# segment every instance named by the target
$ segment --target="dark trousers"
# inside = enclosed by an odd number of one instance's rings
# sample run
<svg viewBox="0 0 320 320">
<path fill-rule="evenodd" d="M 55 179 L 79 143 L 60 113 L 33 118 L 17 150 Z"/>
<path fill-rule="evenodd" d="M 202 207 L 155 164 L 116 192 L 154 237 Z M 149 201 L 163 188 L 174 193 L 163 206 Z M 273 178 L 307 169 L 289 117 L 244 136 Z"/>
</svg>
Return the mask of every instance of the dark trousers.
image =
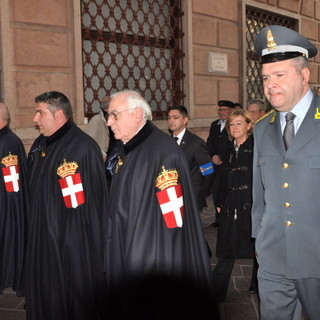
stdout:
<svg viewBox="0 0 320 320">
<path fill-rule="evenodd" d="M 232 258 L 218 258 L 218 262 L 213 271 L 213 288 L 214 292 L 217 302 L 223 302 L 226 298 L 229 284 L 234 264 L 236 259 Z M 257 278 L 258 264 L 255 258 L 254 258 L 253 262 L 252 275 L 249 289 L 252 289 L 258 292 L 258 282 Z"/>
<path fill-rule="evenodd" d="M 251 279 L 250 286 L 249 290 L 252 291 L 252 290 L 258 293 L 258 280 L 257 276 L 258 268 L 258 263 L 256 257 L 257 256 L 254 256 L 253 263 L 252 274 Z"/>
<path fill-rule="evenodd" d="M 227 294 L 229 282 L 231 277 L 232 272 L 235 261 L 235 259 L 231 258 L 220 258 L 219 257 L 218 262 L 213 271 L 213 288 L 215 297 L 217 302 L 223 302 L 225 299 Z"/>
</svg>

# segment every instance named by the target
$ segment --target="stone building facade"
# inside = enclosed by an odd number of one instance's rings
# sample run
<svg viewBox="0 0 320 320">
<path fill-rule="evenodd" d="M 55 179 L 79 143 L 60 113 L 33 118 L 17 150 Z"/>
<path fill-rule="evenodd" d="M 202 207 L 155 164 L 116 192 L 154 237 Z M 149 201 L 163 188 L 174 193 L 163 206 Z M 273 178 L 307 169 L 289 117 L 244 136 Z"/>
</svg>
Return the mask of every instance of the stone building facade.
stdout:
<svg viewBox="0 0 320 320">
<path fill-rule="evenodd" d="M 82 127 L 84 123 L 84 101 L 81 26 L 81 9 L 80 0 L 0 0 L 1 77 L 0 86 L 2 99 L 10 109 L 12 119 L 11 128 L 23 139 L 27 150 L 38 133 L 34 129 L 33 119 L 34 113 L 34 97 L 46 91 L 57 90 L 65 93 L 73 105 L 75 122 Z M 217 100 L 228 99 L 245 105 L 248 97 L 246 88 L 247 84 L 246 67 L 247 60 L 246 21 L 246 7 L 252 7 L 259 11 L 273 13 L 294 19 L 296 23 L 296 30 L 302 33 L 319 47 L 320 35 L 320 0 L 181 0 L 183 14 L 182 23 L 184 35 L 183 42 L 184 57 L 183 61 L 185 76 L 184 80 L 185 104 L 190 110 L 190 129 L 205 139 L 207 138 L 209 126 L 217 116 Z M 318 91 L 319 81 L 320 54 L 311 63 L 311 86 Z M 166 131 L 167 125 L 165 120 L 156 120 L 155 124 Z"/>
</svg>

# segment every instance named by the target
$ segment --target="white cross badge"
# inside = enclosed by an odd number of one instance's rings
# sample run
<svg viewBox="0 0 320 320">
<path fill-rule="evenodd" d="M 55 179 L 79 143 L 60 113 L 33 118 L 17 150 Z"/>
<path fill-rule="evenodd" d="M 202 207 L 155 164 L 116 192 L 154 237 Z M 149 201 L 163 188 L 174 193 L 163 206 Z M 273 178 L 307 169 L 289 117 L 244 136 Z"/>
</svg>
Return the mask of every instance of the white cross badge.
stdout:
<svg viewBox="0 0 320 320">
<path fill-rule="evenodd" d="M 5 188 L 7 192 L 18 192 L 20 189 L 19 171 L 18 162 L 18 156 L 16 155 L 12 155 L 10 152 L 9 155 L 3 158 L 2 157 L 1 163 L 6 166 L 2 168 L 3 178 L 4 178 Z"/>
<path fill-rule="evenodd" d="M 157 196 L 166 226 L 169 228 L 175 228 L 183 226 L 184 210 L 183 201 L 182 189 L 180 183 L 179 185 L 170 187 L 170 188 L 164 190 L 157 193 Z"/>
<path fill-rule="evenodd" d="M 163 166 L 162 169 L 156 180 L 156 187 L 162 191 L 157 192 L 156 194 L 162 213 L 165 223 L 168 228 L 175 228 L 183 226 L 184 214 L 183 193 L 181 184 L 178 184 L 178 179 L 179 175 L 176 169 L 172 169 L 166 170 Z"/>
<path fill-rule="evenodd" d="M 68 208 L 75 208 L 84 203 L 85 203 L 85 196 L 81 177 L 80 173 L 74 173 L 78 167 L 77 162 L 69 162 L 67 163 L 64 159 L 64 163 L 57 168 L 57 174 L 62 178 L 58 180 L 62 193 L 65 205 Z"/>
<path fill-rule="evenodd" d="M 20 188 L 19 185 L 19 170 L 18 166 L 14 165 L 15 166 L 11 166 L 2 168 L 3 175 L 5 184 L 6 191 L 9 192 L 18 192 Z"/>
</svg>

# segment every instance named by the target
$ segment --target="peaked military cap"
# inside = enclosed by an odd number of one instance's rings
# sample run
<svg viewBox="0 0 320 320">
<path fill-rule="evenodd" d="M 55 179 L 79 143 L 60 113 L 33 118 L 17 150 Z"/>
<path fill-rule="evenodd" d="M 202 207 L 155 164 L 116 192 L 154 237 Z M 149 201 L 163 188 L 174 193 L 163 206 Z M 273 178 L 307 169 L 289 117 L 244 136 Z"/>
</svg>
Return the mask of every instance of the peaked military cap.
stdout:
<svg viewBox="0 0 320 320">
<path fill-rule="evenodd" d="M 255 40 L 254 46 L 256 54 L 261 58 L 261 64 L 286 60 L 294 58 L 299 56 L 303 56 L 308 59 L 314 57 L 318 51 L 316 47 L 307 39 L 303 36 L 297 32 L 291 29 L 282 26 L 274 25 L 270 25 L 261 30 Z"/>
<path fill-rule="evenodd" d="M 235 103 L 231 102 L 233 101 L 225 100 L 219 100 L 218 102 L 218 106 L 226 106 L 230 108 L 234 108 L 236 107 Z"/>
</svg>

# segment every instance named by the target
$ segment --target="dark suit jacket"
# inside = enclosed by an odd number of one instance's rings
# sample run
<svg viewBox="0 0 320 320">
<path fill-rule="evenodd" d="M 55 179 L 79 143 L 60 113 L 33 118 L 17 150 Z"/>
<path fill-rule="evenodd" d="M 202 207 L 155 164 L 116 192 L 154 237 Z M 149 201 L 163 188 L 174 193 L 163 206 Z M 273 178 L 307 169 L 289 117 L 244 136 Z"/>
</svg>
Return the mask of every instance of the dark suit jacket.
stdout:
<svg viewBox="0 0 320 320">
<path fill-rule="evenodd" d="M 225 128 L 220 132 L 221 125 L 219 124 L 220 118 L 211 124 L 209 135 L 207 139 L 207 145 L 209 153 L 212 159 L 213 155 L 218 155 L 223 162 L 224 157 L 228 152 L 228 145 L 229 141 L 228 134 Z M 215 165 L 215 169 L 212 187 L 212 191 L 214 203 L 216 207 L 220 207 L 224 201 L 223 199 L 226 197 L 226 193 L 220 187 L 220 169 L 221 171 L 220 165 Z"/>
<path fill-rule="evenodd" d="M 192 133 L 186 129 L 186 131 L 181 141 L 180 146 L 184 153 L 187 159 L 191 174 L 191 178 L 193 187 L 195 192 L 199 209 L 200 211 L 206 204 L 206 195 L 210 193 L 210 190 L 213 178 L 213 174 L 204 175 L 201 173 L 200 166 L 210 163 L 212 164 L 210 155 L 209 155 L 205 141 L 198 136 Z"/>
<path fill-rule="evenodd" d="M 225 128 L 220 132 L 221 125 L 219 123 L 220 119 L 218 119 L 211 124 L 209 135 L 207 139 L 207 145 L 209 153 L 211 157 L 214 155 L 219 155 L 220 157 L 224 154 L 226 146 L 228 142 L 228 136 L 227 132 Z"/>
</svg>

